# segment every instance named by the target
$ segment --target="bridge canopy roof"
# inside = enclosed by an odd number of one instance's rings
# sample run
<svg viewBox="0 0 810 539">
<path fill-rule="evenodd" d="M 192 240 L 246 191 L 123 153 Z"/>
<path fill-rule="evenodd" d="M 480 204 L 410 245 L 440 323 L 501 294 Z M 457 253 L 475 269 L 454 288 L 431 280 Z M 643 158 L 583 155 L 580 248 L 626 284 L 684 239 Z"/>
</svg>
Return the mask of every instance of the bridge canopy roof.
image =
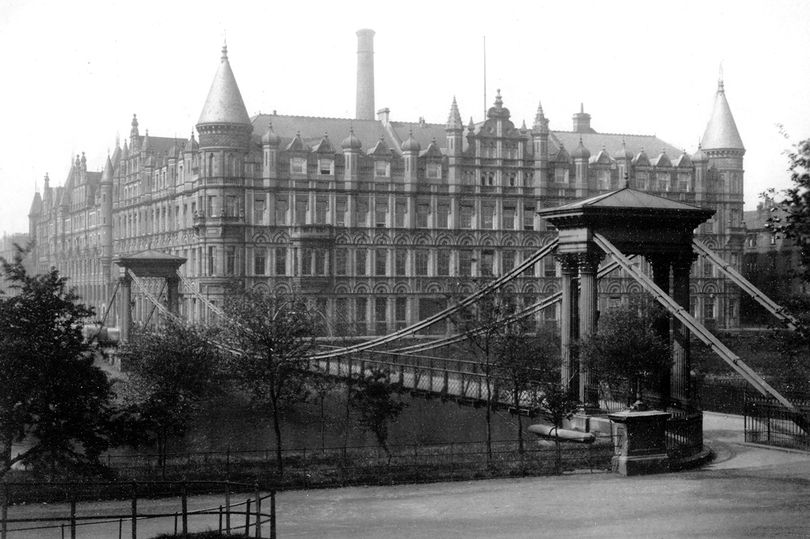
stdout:
<svg viewBox="0 0 810 539">
<path fill-rule="evenodd" d="M 186 262 L 186 258 L 149 249 L 129 255 L 122 255 L 112 259 L 118 266 L 132 271 L 136 275 L 140 277 L 149 277 L 176 278 L 177 270 Z"/>
<path fill-rule="evenodd" d="M 594 232 L 601 233 L 624 252 L 640 254 L 668 253 L 690 251 L 694 229 L 713 215 L 716 210 L 699 207 L 626 187 L 558 207 L 542 209 L 537 213 L 560 231 L 558 252 L 582 252 L 587 249 Z"/>
</svg>

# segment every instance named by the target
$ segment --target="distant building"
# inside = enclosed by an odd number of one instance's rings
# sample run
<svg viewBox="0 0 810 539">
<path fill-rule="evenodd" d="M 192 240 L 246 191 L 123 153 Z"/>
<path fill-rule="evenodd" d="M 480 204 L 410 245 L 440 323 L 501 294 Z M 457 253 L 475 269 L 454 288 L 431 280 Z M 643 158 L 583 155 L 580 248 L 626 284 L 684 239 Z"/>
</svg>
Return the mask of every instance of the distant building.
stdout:
<svg viewBox="0 0 810 539">
<path fill-rule="evenodd" d="M 26 233 L 20 233 L 8 234 L 4 233 L 0 240 L 0 257 L 8 261 L 12 261 L 17 251 L 15 245 L 24 248 L 29 244 L 29 235 Z M 6 286 L 5 280 L 0 279 L 0 290 L 4 290 Z M 25 260 L 27 266 L 29 264 L 28 260 Z"/>
<path fill-rule="evenodd" d="M 36 262 L 40 270 L 55 265 L 68 275 L 88 301 L 101 312 L 118 278 L 113 256 L 153 249 L 188 258 L 182 270 L 193 288 L 220 305 L 228 282 L 237 278 L 247 286 L 281 291 L 302 290 L 339 326 L 360 334 L 382 334 L 426 318 L 444 306 L 446 290 L 507 272 L 555 236 L 535 211 L 623 187 L 626 179 L 632 187 L 717 210 L 713 219 L 699 228 L 699 237 L 738 268 L 742 260 L 743 157 L 745 152 L 720 80 L 714 108 L 699 149 L 692 155 L 653 136 L 601 133 L 591 126 L 591 115 L 579 108 L 570 130 L 553 130 L 539 105 L 532 126 L 516 126 L 499 92 L 485 118 L 464 123 L 456 100 L 448 97 L 449 113 L 446 123 L 397 122 L 388 108 L 378 110 L 374 119 L 373 31 L 359 31 L 356 118 L 328 118 L 271 114 L 248 115 L 225 48 L 194 134 L 186 140 L 141 133 L 139 120 L 133 116 L 129 139 L 117 145 L 102 171 L 89 171 L 84 156 L 75 157 L 62 187 L 51 187 L 49 179 L 31 207 L 30 232 L 37 239 Z M 739 325 L 740 292 L 702 261 L 693 267 L 693 311 L 698 318 L 730 328 Z M 557 264 L 550 258 L 511 283 L 507 289 L 527 304 L 558 289 Z M 632 293 L 641 293 L 641 287 L 618 273 L 600 284 L 602 309 Z M 194 320 L 205 316 L 204 309 L 191 294 L 183 294 L 180 311 Z M 135 320 L 147 318 L 151 309 L 144 298 L 135 297 Z"/>
<path fill-rule="evenodd" d="M 800 246 L 796 245 L 793 240 L 787 239 L 782 235 L 772 233 L 766 226 L 770 217 L 781 217 L 783 213 L 771 197 L 767 197 L 757 205 L 757 210 L 743 212 L 746 231 L 742 274 L 767 295 L 777 301 L 794 296 L 810 294 L 810 285 L 800 277 L 801 267 Z M 768 322 L 768 318 L 757 317 L 748 320 L 744 315 L 744 322 Z"/>
</svg>

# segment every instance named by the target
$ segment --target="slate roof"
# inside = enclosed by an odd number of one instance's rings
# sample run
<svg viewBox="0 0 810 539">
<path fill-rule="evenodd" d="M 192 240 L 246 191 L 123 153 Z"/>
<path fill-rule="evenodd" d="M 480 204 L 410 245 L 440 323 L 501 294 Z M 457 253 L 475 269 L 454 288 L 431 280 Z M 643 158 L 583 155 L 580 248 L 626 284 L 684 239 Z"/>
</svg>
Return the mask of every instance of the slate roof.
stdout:
<svg viewBox="0 0 810 539">
<path fill-rule="evenodd" d="M 227 47 L 223 45 L 221 60 L 219 67 L 212 82 L 207 98 L 199 118 L 198 124 L 211 123 L 250 124 L 250 119 L 227 56 Z"/>
<path fill-rule="evenodd" d="M 719 81 L 712 115 L 708 123 L 701 142 L 702 148 L 707 150 L 714 149 L 738 149 L 745 150 L 735 122 L 725 95 L 723 80 Z"/>
<path fill-rule="evenodd" d="M 628 187 L 602 194 L 583 200 L 550 209 L 556 211 L 572 210 L 584 208 L 612 208 L 652 210 L 656 209 L 663 210 L 701 210 L 701 208 L 666 198 L 639 191 Z"/>
<path fill-rule="evenodd" d="M 658 155 L 663 148 L 670 156 L 682 154 L 682 150 L 652 135 L 640 135 L 605 133 L 583 133 L 571 131 L 550 131 L 550 137 L 549 152 L 552 156 L 558 154 L 560 142 L 569 150 L 577 147 L 581 136 L 583 145 L 593 154 L 604 148 L 606 152 L 612 156 L 621 149 L 624 141 L 627 150 L 636 155 L 643 149 L 649 154 Z"/>
</svg>

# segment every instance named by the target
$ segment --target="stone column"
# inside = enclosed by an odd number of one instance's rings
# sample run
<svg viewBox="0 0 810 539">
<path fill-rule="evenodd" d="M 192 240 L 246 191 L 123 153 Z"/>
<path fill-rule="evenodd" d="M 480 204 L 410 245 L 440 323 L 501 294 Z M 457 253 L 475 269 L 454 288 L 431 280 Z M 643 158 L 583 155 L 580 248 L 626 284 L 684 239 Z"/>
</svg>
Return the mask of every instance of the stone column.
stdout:
<svg viewBox="0 0 810 539">
<path fill-rule="evenodd" d="M 579 255 L 580 292 L 579 301 L 579 340 L 587 340 L 596 330 L 598 297 L 597 284 L 597 274 L 599 263 L 602 257 L 598 252 L 590 251 Z M 586 411 L 599 409 L 598 394 L 598 382 L 592 377 L 589 367 L 581 360 L 579 366 L 579 397 L 584 406 Z"/>
<path fill-rule="evenodd" d="M 129 341 L 132 317 L 131 308 L 131 278 L 123 267 L 119 278 L 121 295 L 119 301 L 119 328 L 120 334 L 119 336 L 120 342 L 124 343 Z"/>
<path fill-rule="evenodd" d="M 561 340 L 561 384 L 570 389 L 570 385 L 573 375 L 573 361 L 571 347 L 573 339 L 573 330 L 575 326 L 574 292 L 576 288 L 576 278 L 578 270 L 577 260 L 572 254 L 558 257 L 561 263 L 561 293 L 562 293 L 560 322 Z"/>
<path fill-rule="evenodd" d="M 671 257 L 660 255 L 656 255 L 647 257 L 651 265 L 654 283 L 667 294 L 671 296 L 670 287 L 670 271 Z M 661 407 L 665 409 L 668 405 L 670 400 L 670 374 L 669 369 L 665 369 L 660 374 L 658 389 L 661 401 Z M 663 315 L 654 322 L 654 327 L 660 338 L 665 342 L 670 343 L 670 323 L 671 317 L 668 315 Z"/>
<path fill-rule="evenodd" d="M 174 275 L 167 278 L 167 300 L 169 312 L 179 317 L 179 285 L 180 281 L 178 276 Z"/>
<path fill-rule="evenodd" d="M 672 346 L 673 362 L 671 370 L 670 387 L 671 398 L 685 407 L 691 406 L 692 397 L 690 389 L 690 373 L 691 369 L 690 352 L 690 332 L 686 326 L 678 320 L 673 319 L 673 342 Z M 689 284 L 690 280 L 690 270 L 695 257 L 691 254 L 679 257 L 672 261 L 673 275 L 673 299 L 687 312 L 691 312 Z"/>
</svg>

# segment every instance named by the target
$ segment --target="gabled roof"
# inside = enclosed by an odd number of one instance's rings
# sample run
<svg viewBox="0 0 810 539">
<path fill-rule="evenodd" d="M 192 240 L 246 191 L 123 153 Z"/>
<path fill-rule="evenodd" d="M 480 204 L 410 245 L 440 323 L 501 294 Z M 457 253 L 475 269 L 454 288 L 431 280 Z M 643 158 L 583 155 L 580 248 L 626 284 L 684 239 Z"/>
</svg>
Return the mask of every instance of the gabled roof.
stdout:
<svg viewBox="0 0 810 539">
<path fill-rule="evenodd" d="M 199 118 L 198 124 L 215 123 L 250 124 L 250 118 L 248 114 L 234 75 L 229 63 L 226 46 L 223 46 L 222 51 L 221 62 L 213 80 L 205 103 Z"/>
<path fill-rule="evenodd" d="M 335 154 L 335 149 L 331 143 L 327 134 L 325 133 L 322 138 L 313 149 L 314 152 L 324 154 Z"/>
<path fill-rule="evenodd" d="M 392 150 L 388 146 L 385 141 L 384 137 L 381 137 L 372 149 L 367 152 L 367 155 L 371 156 L 382 157 L 392 157 Z"/>
</svg>

